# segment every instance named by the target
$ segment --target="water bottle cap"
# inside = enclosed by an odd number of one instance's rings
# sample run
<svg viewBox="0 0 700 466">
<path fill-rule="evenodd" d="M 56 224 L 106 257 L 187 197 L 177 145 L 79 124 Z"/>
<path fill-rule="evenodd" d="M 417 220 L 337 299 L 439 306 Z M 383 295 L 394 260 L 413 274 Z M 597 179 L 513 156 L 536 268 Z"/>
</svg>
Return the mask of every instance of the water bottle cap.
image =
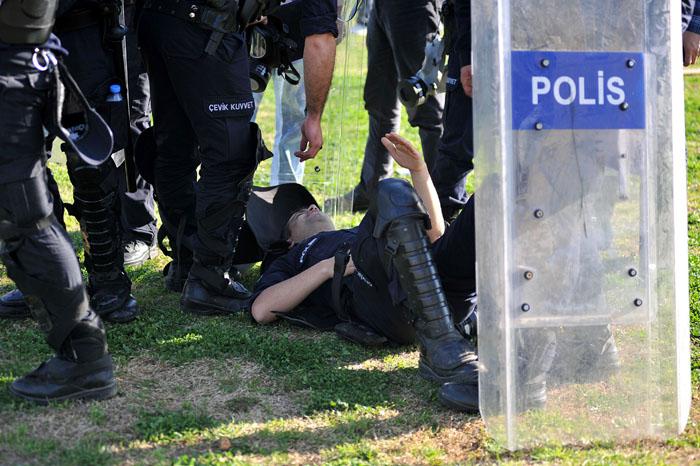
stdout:
<svg viewBox="0 0 700 466">
<path fill-rule="evenodd" d="M 113 84 L 109 86 L 110 93 L 115 94 L 117 94 L 121 92 L 121 88 L 120 84 Z"/>
</svg>

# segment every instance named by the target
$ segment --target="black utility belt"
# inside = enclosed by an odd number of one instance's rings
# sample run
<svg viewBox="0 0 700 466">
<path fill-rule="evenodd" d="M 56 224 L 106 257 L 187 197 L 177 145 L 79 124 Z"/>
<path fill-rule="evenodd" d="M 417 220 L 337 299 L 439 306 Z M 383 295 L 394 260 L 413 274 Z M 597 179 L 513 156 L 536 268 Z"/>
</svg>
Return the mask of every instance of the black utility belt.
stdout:
<svg viewBox="0 0 700 466">
<path fill-rule="evenodd" d="M 213 25 L 203 21 L 203 16 L 212 17 L 212 13 L 216 14 L 212 8 L 207 6 L 202 3 L 194 1 L 176 0 L 146 0 L 144 4 L 144 9 L 155 11 L 177 17 L 178 18 L 198 25 L 206 29 L 214 30 Z M 223 15 L 223 12 L 218 13 Z"/>
</svg>

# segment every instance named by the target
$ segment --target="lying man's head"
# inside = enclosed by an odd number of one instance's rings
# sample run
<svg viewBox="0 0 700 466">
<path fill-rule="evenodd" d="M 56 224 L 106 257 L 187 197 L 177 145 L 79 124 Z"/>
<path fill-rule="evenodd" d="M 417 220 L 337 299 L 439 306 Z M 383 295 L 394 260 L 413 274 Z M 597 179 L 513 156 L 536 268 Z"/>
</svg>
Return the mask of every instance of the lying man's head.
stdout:
<svg viewBox="0 0 700 466">
<path fill-rule="evenodd" d="M 285 227 L 285 234 L 287 239 L 293 244 L 298 243 L 312 236 L 325 231 L 334 231 L 335 227 L 333 222 L 330 217 L 321 211 L 317 205 L 313 204 L 309 206 L 295 211 L 290 217 Z"/>
</svg>

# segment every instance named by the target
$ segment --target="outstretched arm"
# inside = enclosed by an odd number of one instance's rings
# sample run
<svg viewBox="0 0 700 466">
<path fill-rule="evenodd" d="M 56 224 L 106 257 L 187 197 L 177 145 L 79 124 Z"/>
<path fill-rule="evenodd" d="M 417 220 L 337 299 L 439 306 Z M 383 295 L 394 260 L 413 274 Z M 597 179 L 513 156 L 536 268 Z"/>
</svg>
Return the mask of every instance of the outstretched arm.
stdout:
<svg viewBox="0 0 700 466">
<path fill-rule="evenodd" d="M 259 323 L 269 323 L 277 319 L 276 313 L 290 312 L 300 304 L 312 293 L 333 276 L 334 270 L 334 258 L 329 258 L 321 261 L 300 273 L 292 277 L 267 288 L 254 300 L 251 310 L 253 318 Z M 351 260 L 346 268 L 345 276 L 355 272 L 355 268 Z"/>
<path fill-rule="evenodd" d="M 395 133 L 389 133 L 382 138 L 382 142 L 390 154 L 398 164 L 410 171 L 413 187 L 422 201 L 430 217 L 431 223 L 431 228 L 427 233 L 431 243 L 434 242 L 444 234 L 445 228 L 445 224 L 441 209 L 438 195 L 427 168 L 427 166 L 421 154 L 413 147 L 409 141 Z"/>
</svg>

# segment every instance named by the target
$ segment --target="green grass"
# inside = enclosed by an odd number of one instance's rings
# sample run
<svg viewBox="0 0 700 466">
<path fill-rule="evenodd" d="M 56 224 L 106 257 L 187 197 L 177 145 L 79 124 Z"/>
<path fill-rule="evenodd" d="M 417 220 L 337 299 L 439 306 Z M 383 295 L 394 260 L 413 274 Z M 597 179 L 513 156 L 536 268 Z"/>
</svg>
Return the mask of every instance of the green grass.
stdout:
<svg viewBox="0 0 700 466">
<path fill-rule="evenodd" d="M 700 462 L 700 412 L 696 406 L 685 434 L 668 441 L 638 441 L 623 443 L 594 443 L 581 447 L 552 444 L 510 454 L 489 437 L 481 420 L 444 410 L 436 399 L 436 387 L 418 378 L 416 348 L 369 350 L 338 340 L 334 335 L 292 328 L 284 324 L 256 327 L 247 316 L 199 318 L 181 313 L 177 295 L 163 291 L 161 269 L 166 261 L 162 256 L 138 269 L 129 270 L 143 314 L 133 325 L 107 325 L 109 344 L 117 364 L 119 395 L 110 401 L 37 407 L 13 399 L 6 390 L 10 382 L 51 355 L 36 325 L 30 321 L 0 321 L 0 464 L 102 465 L 113 464 L 331 464 L 335 465 L 488 463 L 633 464 L 679 464 Z M 321 200 L 347 191 L 357 182 L 367 129 L 367 116 L 362 106 L 363 68 L 366 61 L 361 37 L 351 36 L 346 75 L 337 74 L 324 119 L 325 147 L 318 159 L 307 163 L 306 182 Z M 688 161 L 691 324 L 694 390 L 696 401 L 700 377 L 700 77 L 686 78 Z M 529 419 L 533 426 L 545 426 L 557 419 L 563 429 L 574 429 L 579 421 L 561 410 L 556 417 L 535 414 Z M 586 387 L 576 392 L 591 409 L 606 408 L 607 398 L 595 387 Z M 275 123 L 271 96 L 263 102 L 259 119 L 269 143 Z M 65 200 L 69 203 L 73 196 L 64 166 L 51 164 Z M 69 232 L 80 257 L 83 251 L 76 222 L 67 217 Z M 256 182 L 263 185 L 269 177 L 269 161 L 256 173 Z M 335 218 L 339 226 L 352 225 L 361 217 L 346 215 Z M 0 268 L 0 293 L 12 289 L 12 283 Z M 417 143 L 417 132 L 408 126 L 404 115 L 402 132 Z M 259 271 L 254 266 L 244 279 L 250 286 Z M 345 69 L 346 52 L 339 50 L 338 71 Z M 567 392 L 553 393 L 557 399 L 566 400 Z"/>
</svg>

